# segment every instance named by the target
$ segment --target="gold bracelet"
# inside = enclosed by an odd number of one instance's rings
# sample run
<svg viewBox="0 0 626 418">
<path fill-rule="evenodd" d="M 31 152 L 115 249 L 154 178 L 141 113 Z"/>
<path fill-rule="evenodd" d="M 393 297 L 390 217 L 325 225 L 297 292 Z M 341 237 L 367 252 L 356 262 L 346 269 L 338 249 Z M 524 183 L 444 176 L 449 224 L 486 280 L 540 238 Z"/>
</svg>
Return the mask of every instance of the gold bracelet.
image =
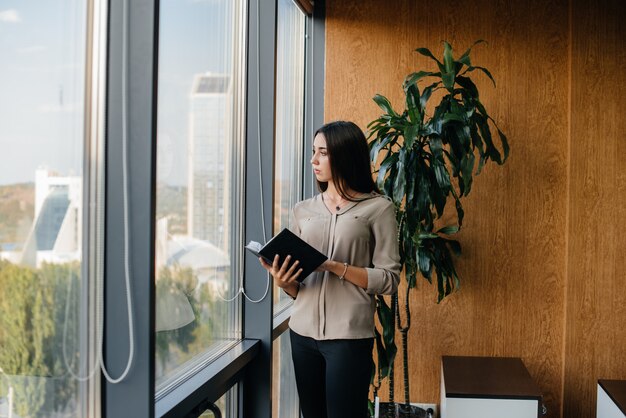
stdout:
<svg viewBox="0 0 626 418">
<path fill-rule="evenodd" d="M 341 282 L 343 284 L 345 276 L 346 273 L 348 268 L 348 264 L 345 262 L 342 264 L 344 265 L 344 269 L 343 273 L 339 277 L 339 279 Z"/>
</svg>

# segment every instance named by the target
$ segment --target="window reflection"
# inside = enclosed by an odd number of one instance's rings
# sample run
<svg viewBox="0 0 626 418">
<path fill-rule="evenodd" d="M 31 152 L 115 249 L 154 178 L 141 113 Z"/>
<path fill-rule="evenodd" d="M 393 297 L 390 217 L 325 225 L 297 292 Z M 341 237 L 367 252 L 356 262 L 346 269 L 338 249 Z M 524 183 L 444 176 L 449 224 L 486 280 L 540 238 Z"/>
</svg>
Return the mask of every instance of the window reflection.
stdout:
<svg viewBox="0 0 626 418">
<path fill-rule="evenodd" d="M 290 418 L 299 417 L 299 402 L 295 382 L 295 377 L 292 359 L 291 358 L 291 349 L 289 331 L 287 331 L 274 341 L 273 350 L 273 363 L 272 392 L 273 396 L 272 409 L 272 418 Z"/>
<path fill-rule="evenodd" d="M 289 226 L 291 209 L 302 197 L 302 182 L 304 157 L 304 113 L 305 15 L 292 0 L 279 0 L 277 16 L 276 109 L 275 164 L 274 234 Z M 299 411 L 288 331 L 275 340 L 273 347 L 273 357 L 272 418 L 299 417 Z M 274 285 L 274 312 L 277 313 L 292 300 Z"/>
<path fill-rule="evenodd" d="M 88 217 L 83 192 L 85 89 L 86 79 L 87 1 L 23 1 L 0 3 L 0 114 L 3 118 L 0 127 L 0 211 L 0 416 L 39 417 L 57 416 L 70 417 L 85 417 L 87 379 L 76 379 L 90 374 L 86 349 L 89 339 L 84 299 L 87 282 L 83 243 L 83 220 Z"/>
<path fill-rule="evenodd" d="M 239 184 L 242 174 L 241 136 L 237 128 L 243 116 L 238 110 L 242 102 L 241 90 L 242 10 L 242 2 L 228 0 L 198 1 L 165 0 L 160 2 L 160 21 L 158 99 L 156 255 L 156 367 L 157 391 L 166 387 L 240 338 L 239 299 L 229 300 L 237 290 L 238 264 L 240 236 L 241 191 Z"/>
<path fill-rule="evenodd" d="M 292 0 L 279 0 L 277 18 L 277 53 L 276 86 L 275 187 L 274 210 L 274 234 L 289 226 L 290 210 L 302 197 L 304 114 L 305 15 Z M 274 295 L 275 313 L 291 299 L 275 286 Z"/>
</svg>

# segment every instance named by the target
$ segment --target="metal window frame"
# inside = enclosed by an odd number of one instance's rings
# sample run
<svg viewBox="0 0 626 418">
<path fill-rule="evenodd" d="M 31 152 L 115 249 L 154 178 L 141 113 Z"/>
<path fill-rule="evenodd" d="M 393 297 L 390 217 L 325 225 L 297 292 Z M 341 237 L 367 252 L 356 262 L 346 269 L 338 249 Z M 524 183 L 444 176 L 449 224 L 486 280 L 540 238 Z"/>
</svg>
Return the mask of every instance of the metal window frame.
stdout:
<svg viewBox="0 0 626 418">
<path fill-rule="evenodd" d="M 271 418 L 272 358 L 272 342 L 286 329 L 288 314 L 275 321 L 272 315 L 273 301 L 272 291 L 262 302 L 254 303 L 246 300 L 243 305 L 243 340 L 230 350 L 155 403 L 154 347 L 155 301 L 154 279 L 156 183 L 156 140 L 159 0 L 133 0 L 128 2 L 127 96 L 128 154 L 129 219 L 131 288 L 135 334 L 134 364 L 126 380 L 114 385 L 102 379 L 102 417 L 126 417 L 185 416 L 204 400 L 215 401 L 235 384 L 239 383 L 238 417 Z M 124 227 L 121 148 L 122 60 L 122 0 L 109 0 L 108 27 L 106 97 L 105 203 L 104 254 L 105 301 L 104 356 L 106 366 L 113 376 L 119 376 L 125 367 L 129 349 L 124 274 Z M 246 121 L 244 237 L 246 241 L 263 235 L 259 209 L 261 194 L 258 172 L 262 169 L 266 231 L 272 228 L 276 38 L 276 0 L 252 0 L 248 1 Z M 316 0 L 314 12 L 307 19 L 305 78 L 305 151 L 312 147 L 312 133 L 323 122 L 324 42 L 324 1 Z M 259 298 L 265 291 L 267 276 L 253 256 L 244 259 L 245 291 L 252 298 Z M 311 171 L 304 169 L 304 197 L 314 194 L 314 181 Z M 260 115 L 260 133 L 256 116 Z M 257 12 L 258 20 L 261 29 L 257 33 Z M 260 107 L 256 100 L 260 90 Z M 262 167 L 258 167 L 260 150 Z"/>
<path fill-rule="evenodd" d="M 102 417 L 154 417 L 154 282 L 154 247 L 156 123 L 158 29 L 158 0 L 126 0 L 128 14 L 127 29 L 126 70 L 127 130 L 129 234 L 129 251 L 131 294 L 133 299 L 134 349 L 133 365 L 126 379 L 115 385 L 103 380 Z M 129 353 L 128 314 L 125 303 L 123 183 L 122 172 L 122 100 L 123 50 L 122 41 L 124 0 L 109 0 L 106 118 L 106 172 L 104 290 L 104 362 L 111 375 L 117 377 L 124 371 Z"/>
</svg>

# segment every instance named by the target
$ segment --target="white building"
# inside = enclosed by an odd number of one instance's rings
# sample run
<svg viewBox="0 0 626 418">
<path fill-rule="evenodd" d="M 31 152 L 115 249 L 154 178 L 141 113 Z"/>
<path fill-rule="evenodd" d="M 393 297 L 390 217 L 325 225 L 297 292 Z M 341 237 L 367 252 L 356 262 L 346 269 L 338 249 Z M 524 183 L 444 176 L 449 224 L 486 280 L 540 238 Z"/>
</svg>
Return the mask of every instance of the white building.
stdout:
<svg viewBox="0 0 626 418">
<path fill-rule="evenodd" d="M 46 169 L 38 169 L 36 173 L 35 194 L 35 210 L 33 223 L 19 260 L 21 264 L 39 267 L 42 262 L 61 263 L 80 260 L 81 256 L 82 220 L 82 178 L 74 176 L 58 176 Z"/>
<path fill-rule="evenodd" d="M 232 90 L 229 75 L 205 73 L 196 75 L 193 82 L 191 96 L 188 159 L 188 232 L 191 237 L 208 242 L 227 252 L 229 244 L 230 176 L 232 104 Z"/>
</svg>

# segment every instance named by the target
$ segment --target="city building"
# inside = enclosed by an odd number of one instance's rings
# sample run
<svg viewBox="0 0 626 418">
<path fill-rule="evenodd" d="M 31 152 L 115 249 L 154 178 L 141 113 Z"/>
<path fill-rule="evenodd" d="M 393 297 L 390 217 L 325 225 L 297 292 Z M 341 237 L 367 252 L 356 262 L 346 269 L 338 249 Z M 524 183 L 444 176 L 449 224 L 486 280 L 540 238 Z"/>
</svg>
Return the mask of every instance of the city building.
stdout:
<svg viewBox="0 0 626 418">
<path fill-rule="evenodd" d="M 74 176 L 60 176 L 44 167 L 36 170 L 35 179 L 35 207 L 34 220 L 19 259 L 21 264 L 39 267 L 43 262 L 54 263 L 63 263 L 80 260 L 81 254 L 82 222 L 82 178 Z"/>
<path fill-rule="evenodd" d="M 229 195 L 230 189 L 229 185 L 231 131 L 231 83 L 228 75 L 207 73 L 194 76 L 190 101 L 189 138 L 188 153 L 188 233 L 191 237 L 207 241 L 224 251 L 228 251 Z"/>
</svg>

